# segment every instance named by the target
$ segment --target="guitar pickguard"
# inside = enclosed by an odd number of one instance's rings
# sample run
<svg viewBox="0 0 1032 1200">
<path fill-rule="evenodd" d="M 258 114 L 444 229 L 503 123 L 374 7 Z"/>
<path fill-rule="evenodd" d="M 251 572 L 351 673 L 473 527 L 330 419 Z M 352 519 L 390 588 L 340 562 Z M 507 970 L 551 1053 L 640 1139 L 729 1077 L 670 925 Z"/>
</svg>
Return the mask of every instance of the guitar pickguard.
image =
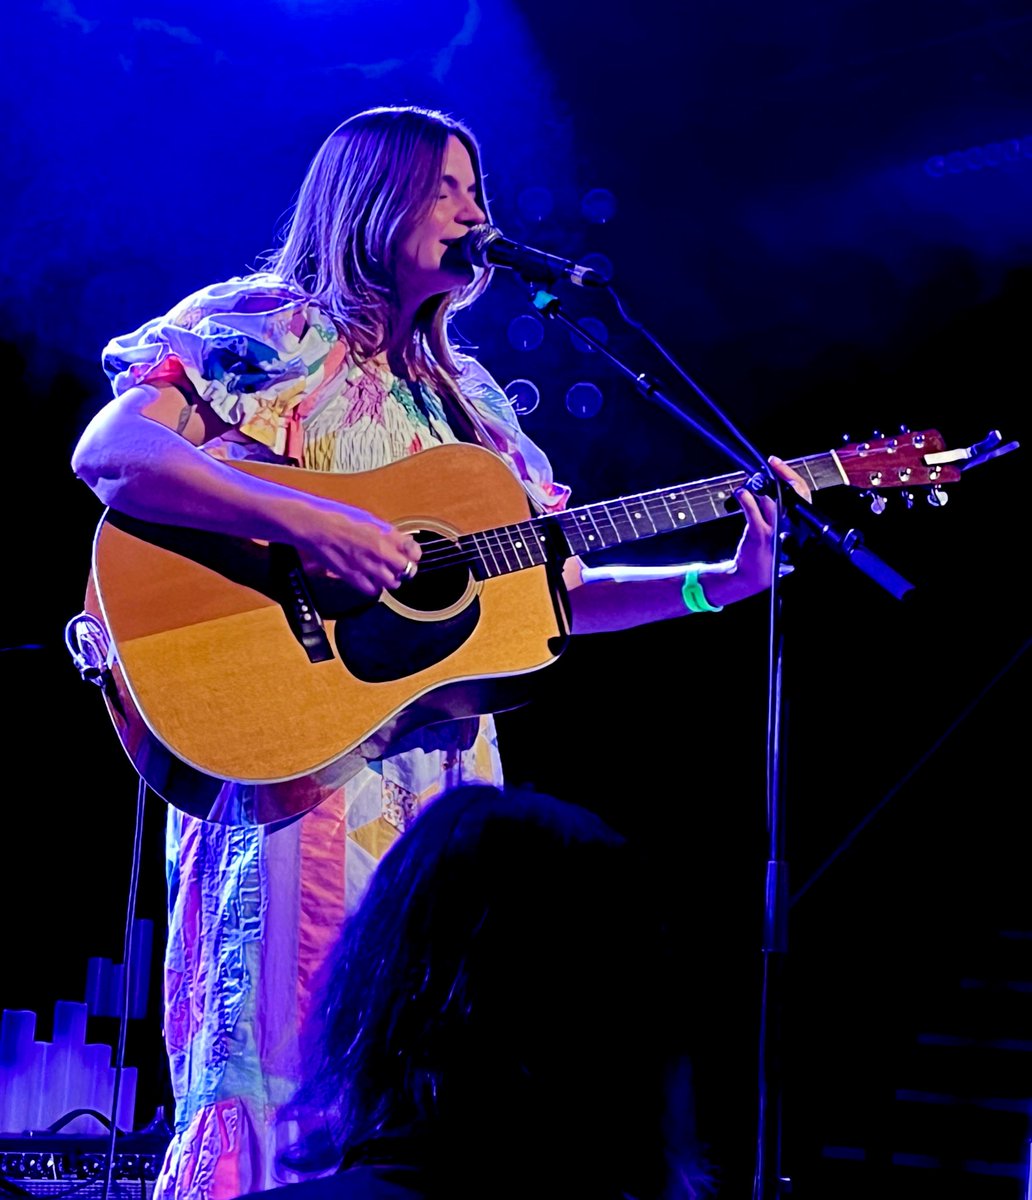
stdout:
<svg viewBox="0 0 1032 1200">
<path fill-rule="evenodd" d="M 334 635 L 338 653 L 346 669 L 361 683 L 381 683 L 399 680 L 440 663 L 463 647 L 475 631 L 481 618 L 480 584 L 473 579 L 467 567 L 460 564 L 415 576 L 390 593 L 385 592 L 376 603 L 342 616 L 335 622 Z"/>
</svg>

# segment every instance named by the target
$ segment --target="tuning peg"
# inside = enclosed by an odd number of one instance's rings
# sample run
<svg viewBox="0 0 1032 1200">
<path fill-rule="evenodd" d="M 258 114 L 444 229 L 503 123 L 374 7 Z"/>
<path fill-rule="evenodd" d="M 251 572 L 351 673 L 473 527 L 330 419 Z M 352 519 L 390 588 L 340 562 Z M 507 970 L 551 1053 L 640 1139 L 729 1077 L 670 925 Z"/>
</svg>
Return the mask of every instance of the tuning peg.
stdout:
<svg viewBox="0 0 1032 1200">
<path fill-rule="evenodd" d="M 934 486 L 929 491 L 927 497 L 928 503 L 935 507 L 943 507 L 948 503 L 949 497 L 948 493 L 942 487 Z"/>
<path fill-rule="evenodd" d="M 850 435 L 847 432 L 841 435 L 844 444 L 848 444 L 852 440 Z"/>
<path fill-rule="evenodd" d="M 904 490 L 901 494 L 907 509 L 912 509 L 914 502 L 914 495 L 912 491 L 908 490 Z"/>
<path fill-rule="evenodd" d="M 880 430 L 874 429 L 871 435 L 872 440 L 879 440 L 882 438 L 882 434 Z"/>
<path fill-rule="evenodd" d="M 910 428 L 908 424 L 901 424 L 899 427 L 899 433 L 905 434 L 910 432 Z"/>
<path fill-rule="evenodd" d="M 871 511 L 877 515 L 879 515 L 884 512 L 887 506 L 887 500 L 882 494 L 872 491 L 868 491 L 863 494 L 869 499 Z"/>
</svg>

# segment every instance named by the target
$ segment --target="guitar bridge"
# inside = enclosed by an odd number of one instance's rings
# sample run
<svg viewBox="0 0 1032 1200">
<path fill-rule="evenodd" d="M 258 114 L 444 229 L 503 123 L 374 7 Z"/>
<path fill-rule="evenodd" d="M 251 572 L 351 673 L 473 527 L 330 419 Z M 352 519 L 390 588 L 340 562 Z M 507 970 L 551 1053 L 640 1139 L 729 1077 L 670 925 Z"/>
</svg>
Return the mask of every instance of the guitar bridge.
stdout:
<svg viewBox="0 0 1032 1200">
<path fill-rule="evenodd" d="M 312 663 L 327 661 L 334 657 L 321 617 L 315 607 L 307 580 L 296 549 L 289 545 L 276 543 L 271 546 L 271 567 L 277 594 L 291 630 Z"/>
</svg>

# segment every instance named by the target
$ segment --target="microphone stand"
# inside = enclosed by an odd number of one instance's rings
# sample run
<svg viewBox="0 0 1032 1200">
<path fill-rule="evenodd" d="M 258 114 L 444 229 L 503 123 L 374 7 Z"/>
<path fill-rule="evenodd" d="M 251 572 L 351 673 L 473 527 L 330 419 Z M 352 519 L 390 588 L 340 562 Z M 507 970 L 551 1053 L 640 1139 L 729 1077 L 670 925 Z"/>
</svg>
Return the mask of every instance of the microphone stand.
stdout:
<svg viewBox="0 0 1032 1200">
<path fill-rule="evenodd" d="M 767 786 L 768 856 L 765 883 L 765 910 L 762 947 L 764 959 L 760 1016 L 757 1143 L 753 1181 L 753 1200 L 766 1200 L 791 1194 L 791 1182 L 782 1169 L 783 1076 L 782 1027 L 789 896 L 780 748 L 782 737 L 782 674 L 784 655 L 784 627 L 779 565 L 780 550 L 790 531 L 799 543 L 811 536 L 841 555 L 900 600 L 913 586 L 865 547 L 858 530 L 840 530 L 790 489 L 783 489 L 764 458 L 753 448 L 709 398 L 673 363 L 681 376 L 748 450 L 747 455 L 669 399 L 652 378 L 631 369 L 561 309 L 559 299 L 544 287 L 555 279 L 536 279 L 523 272 L 534 308 L 543 316 L 566 325 L 612 363 L 648 399 L 658 404 L 720 449 L 746 472 L 746 486 L 755 493 L 773 493 L 778 503 L 775 536 L 780 549 L 772 571 L 770 595 L 772 650 L 769 664 Z"/>
</svg>

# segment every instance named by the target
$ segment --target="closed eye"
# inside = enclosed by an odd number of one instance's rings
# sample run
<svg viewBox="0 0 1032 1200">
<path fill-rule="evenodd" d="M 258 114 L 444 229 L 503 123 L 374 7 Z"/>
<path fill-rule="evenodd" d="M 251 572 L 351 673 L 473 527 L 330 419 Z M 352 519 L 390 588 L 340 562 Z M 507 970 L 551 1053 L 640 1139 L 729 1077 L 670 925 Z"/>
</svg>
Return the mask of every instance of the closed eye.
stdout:
<svg viewBox="0 0 1032 1200">
<path fill-rule="evenodd" d="M 442 184 L 454 191 L 463 191 L 462 186 L 458 179 L 450 175 L 446 174 L 442 178 Z M 474 182 L 465 188 L 466 193 L 475 197 L 477 190 L 477 184 Z"/>
</svg>

